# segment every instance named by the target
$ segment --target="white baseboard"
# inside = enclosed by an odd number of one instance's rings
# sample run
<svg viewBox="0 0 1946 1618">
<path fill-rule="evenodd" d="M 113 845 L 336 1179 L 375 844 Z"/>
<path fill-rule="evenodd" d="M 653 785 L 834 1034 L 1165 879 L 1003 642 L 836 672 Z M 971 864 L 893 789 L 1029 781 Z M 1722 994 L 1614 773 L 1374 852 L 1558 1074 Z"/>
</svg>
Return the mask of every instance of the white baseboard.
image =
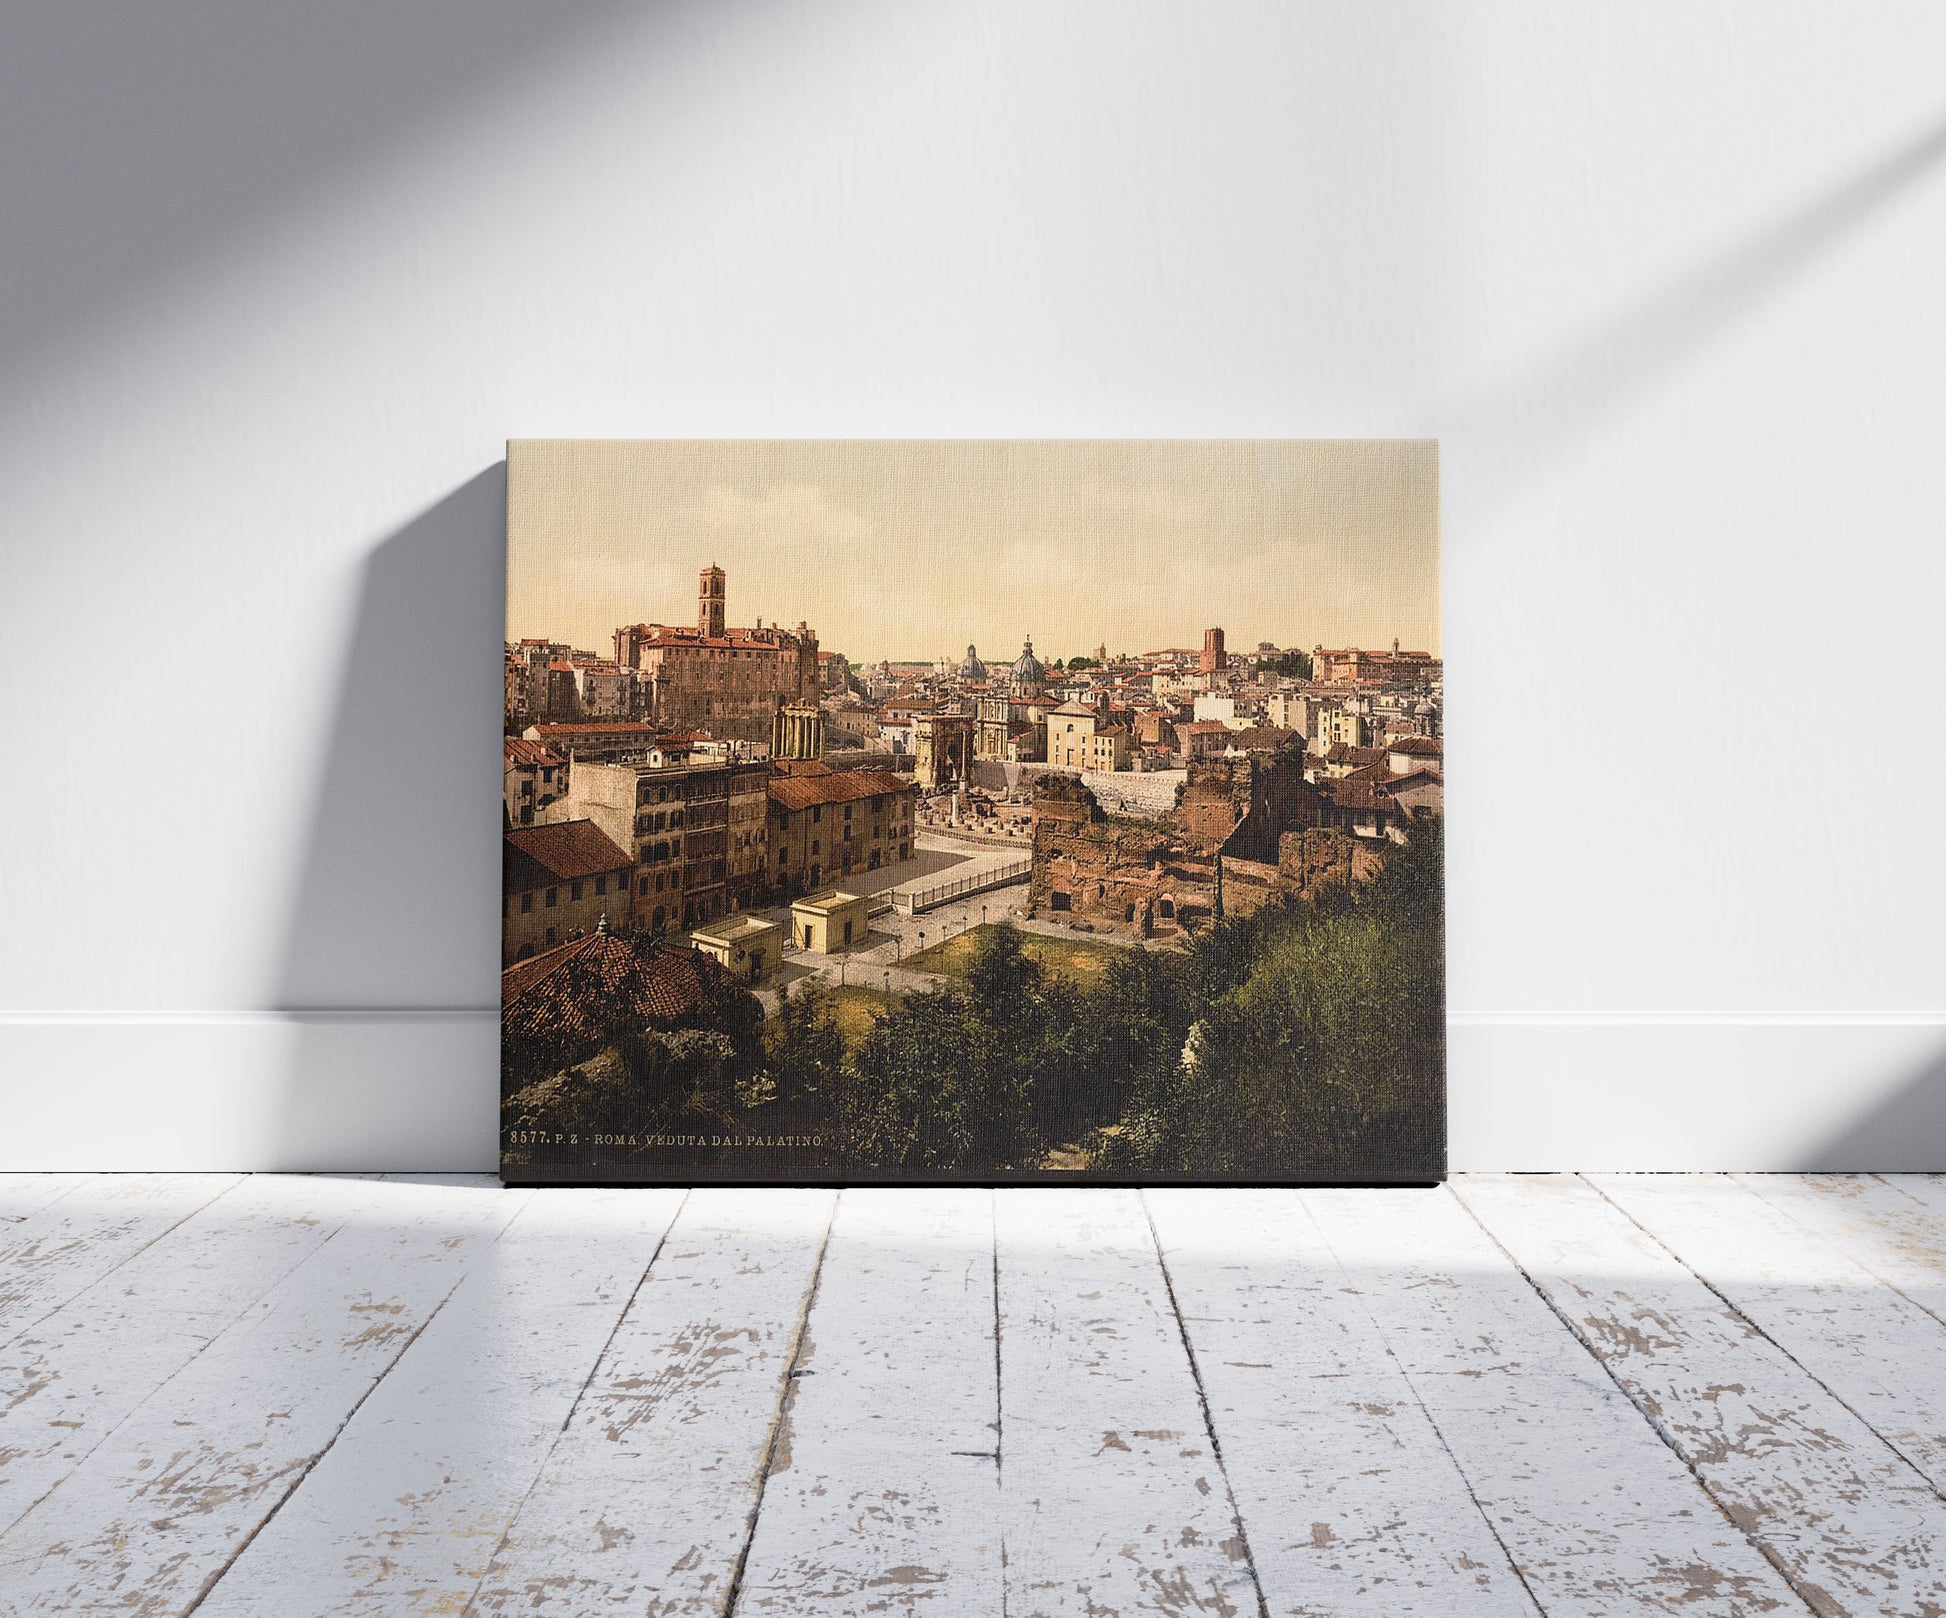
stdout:
<svg viewBox="0 0 1946 1618">
<path fill-rule="evenodd" d="M 490 1009 L 410 1012 L 110 1014 L 0 1013 L 0 1170 L 354 1170 L 490 1171 L 495 1167 L 496 1017 Z M 1451 1165 L 1454 1170 L 1812 1170 L 1946 1171 L 1946 1017 L 1895 1015 L 1565 1017 L 1467 1013 L 1452 1019 L 1450 1075 Z"/>
</svg>

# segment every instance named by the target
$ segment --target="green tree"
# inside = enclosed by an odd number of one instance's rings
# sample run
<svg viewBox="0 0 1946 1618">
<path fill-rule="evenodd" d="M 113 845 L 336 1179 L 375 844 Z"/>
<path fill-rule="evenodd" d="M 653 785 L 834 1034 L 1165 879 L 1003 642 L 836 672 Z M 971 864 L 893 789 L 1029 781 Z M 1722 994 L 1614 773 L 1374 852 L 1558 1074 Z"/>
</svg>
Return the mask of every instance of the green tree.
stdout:
<svg viewBox="0 0 1946 1618">
<path fill-rule="evenodd" d="M 1260 675 L 1267 674 L 1309 680 L 1313 673 L 1313 660 L 1309 653 L 1296 649 L 1283 652 L 1275 659 L 1259 658 L 1255 664 L 1255 672 Z"/>
<path fill-rule="evenodd" d="M 1444 1069 L 1444 997 L 1440 831 L 1430 822 L 1392 850 L 1371 882 L 1216 925 L 1189 952 L 1194 1020 L 1176 1058 L 1137 1072 L 1124 1122 L 1103 1144 L 1102 1165 L 1112 1168 L 1212 1169 L 1235 1172 L 1271 1167 L 1412 1172 L 1438 1122 L 1437 1100 Z"/>
<path fill-rule="evenodd" d="M 845 1053 L 844 1039 L 837 1022 L 834 995 L 818 978 L 807 978 L 794 994 L 782 988 L 776 1026 L 767 1043 L 770 1068 L 779 1097 L 788 1101 L 811 1096 L 836 1097 L 842 1084 Z"/>
<path fill-rule="evenodd" d="M 1031 1164 L 1044 1148 L 1032 1099 L 1045 1052 L 1052 1003 L 1039 964 L 1025 952 L 1013 927 L 992 928 L 981 940 L 964 982 L 907 996 L 873 1026 L 851 1060 L 837 1108 L 837 1134 L 857 1161 L 879 1166 L 985 1168 Z"/>
</svg>

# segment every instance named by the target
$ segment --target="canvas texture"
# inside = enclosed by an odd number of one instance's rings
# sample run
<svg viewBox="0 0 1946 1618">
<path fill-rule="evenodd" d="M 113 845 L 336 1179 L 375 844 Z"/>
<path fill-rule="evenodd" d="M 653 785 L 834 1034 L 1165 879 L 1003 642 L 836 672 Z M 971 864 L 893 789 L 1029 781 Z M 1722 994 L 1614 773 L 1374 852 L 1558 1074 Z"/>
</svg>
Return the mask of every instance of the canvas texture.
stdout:
<svg viewBox="0 0 1946 1618">
<path fill-rule="evenodd" d="M 503 827 L 501 1143 L 503 1177 L 515 1183 L 883 1182 L 1396 1183 L 1441 1179 L 1445 1164 L 1444 685 L 1440 633 L 1437 445 L 1426 441 L 519 441 L 509 444 Z"/>
</svg>

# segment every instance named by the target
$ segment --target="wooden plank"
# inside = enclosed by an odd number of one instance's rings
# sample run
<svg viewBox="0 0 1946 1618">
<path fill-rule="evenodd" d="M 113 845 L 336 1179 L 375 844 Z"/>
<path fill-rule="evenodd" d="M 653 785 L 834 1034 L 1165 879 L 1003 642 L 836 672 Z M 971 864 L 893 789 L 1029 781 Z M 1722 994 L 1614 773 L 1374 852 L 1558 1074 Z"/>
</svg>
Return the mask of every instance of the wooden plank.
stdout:
<svg viewBox="0 0 1946 1618">
<path fill-rule="evenodd" d="M 79 1188 L 98 1176 L 77 1172 L 44 1173 L 38 1172 L 0 1172 L 0 1225 L 18 1223 L 39 1209 Z"/>
<path fill-rule="evenodd" d="M 86 1457 L 103 1438 L 351 1217 L 370 1205 L 375 1194 L 368 1184 L 312 1177 L 256 1175 L 205 1206 L 0 1349 L 0 1532 L 7 1528 Z"/>
<path fill-rule="evenodd" d="M 1468 1177 L 1457 1192 L 1611 1372 L 1734 1520 L 1762 1547 L 1817 1612 L 1899 1614 L 1922 1612 L 1946 1587 L 1946 1506 L 1920 1474 L 1803 1368 L 1590 1185 L 1573 1176 Z"/>
<path fill-rule="evenodd" d="M 1290 1191 L 1166 1189 L 1145 1193 L 1268 1608 L 1278 1614 L 1384 1615 L 1389 1618 L 1533 1614 L 1538 1611 L 1430 1419 L 1309 1215 Z"/>
<path fill-rule="evenodd" d="M 836 1200 L 829 1190 L 716 1189 L 693 1191 L 486 1574 L 469 1612 L 516 1614 L 715 1613 L 724 1610 L 745 1550 Z"/>
<path fill-rule="evenodd" d="M 1131 1190 L 1008 1189 L 996 1199 L 1002 1407 L 1001 1473 L 1008 1613 L 1014 1618 L 1061 1614 L 1213 1612 L 1228 1615 L 1259 1610 L 1260 1601 L 1236 1507 L 1209 1433 L 1193 1372 L 1143 1207 Z"/>
<path fill-rule="evenodd" d="M 198 1618 L 287 1618 L 459 1613 L 473 1594 L 682 1202 L 681 1191 L 656 1189 L 562 1190 L 533 1195 L 499 1241 L 483 1252 L 442 1309 L 363 1404 L 337 1441 L 197 1609 Z"/>
<path fill-rule="evenodd" d="M 1802 1603 L 1788 1584 L 1702 1490 L 1692 1475 L 1509 1260 L 1447 1191 L 1321 1191 L 1299 1194 L 1342 1266 L 1345 1286 L 1360 1300 L 1529 1590 L 1549 1618 L 1614 1618 L 1635 1613 L 1736 1614 L 1801 1611 Z"/>
<path fill-rule="evenodd" d="M 973 1618 L 1002 1612 L 993 1194 L 986 1190 L 877 1188 L 846 1191 L 835 1218 L 736 1608 L 743 1613 L 836 1614 L 925 1609 Z"/>
<path fill-rule="evenodd" d="M 1725 1175 L 1599 1175 L 1586 1178 L 1923 1474 L 1936 1492 L 1946 1493 L 1946 1326 L 1839 1248 Z"/>
<path fill-rule="evenodd" d="M 230 1174 L 121 1174 L 100 1176 L 33 1210 L 19 1221 L 0 1228 L 0 1346 L 100 1280 L 204 1206 L 242 1182 L 243 1176 Z"/>
<path fill-rule="evenodd" d="M 189 1610 L 295 1487 L 456 1284 L 469 1262 L 516 1212 L 527 1195 L 490 1186 L 367 1182 L 350 1194 L 371 1199 L 370 1209 L 351 1220 L 106 1437 L 64 1480 L 0 1537 L 0 1585 L 8 1591 L 10 1614 L 67 1613 L 177 1614 Z"/>
<path fill-rule="evenodd" d="M 1850 1256 L 1870 1272 L 1936 1317 L 1946 1321 L 1946 1199 L 1937 1176 L 1901 1175 L 1794 1175 L 1740 1174 L 1731 1178 Z"/>
</svg>

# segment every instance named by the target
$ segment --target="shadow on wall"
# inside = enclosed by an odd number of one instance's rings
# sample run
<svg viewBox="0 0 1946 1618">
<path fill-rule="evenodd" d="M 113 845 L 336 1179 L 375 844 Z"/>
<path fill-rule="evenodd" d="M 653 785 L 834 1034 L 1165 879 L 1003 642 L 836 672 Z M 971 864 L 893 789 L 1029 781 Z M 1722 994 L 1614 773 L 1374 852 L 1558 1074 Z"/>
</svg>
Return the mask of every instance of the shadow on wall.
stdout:
<svg viewBox="0 0 1946 1618">
<path fill-rule="evenodd" d="M 582 26 L 625 10 L 613 0 L 475 0 L 398 5 L 389 0 L 334 0 L 328 5 L 265 6 L 258 0 L 185 0 L 166 6 L 127 5 L 111 0 L 25 0 L 8 8 L 8 48 L 0 57 L 0 199 L 9 223 L 3 262 L 8 292 L 0 319 L 0 365 L 92 319 L 104 302 L 221 251 L 230 234 L 345 169 L 382 163 L 397 139 L 436 119 L 449 102 L 492 84 L 577 40 Z"/>
<path fill-rule="evenodd" d="M 1908 195 L 1946 160 L 1945 119 L 1932 122 L 1899 146 L 1783 213 L 1766 226 L 1622 308 L 1494 388 L 1456 401 L 1446 413 L 1448 443 L 1479 448 L 1469 480 L 1469 512 L 1476 518 L 1491 511 L 1601 433 L 1609 423 L 1676 376 L 1890 206 Z M 1457 470 L 1464 457 L 1453 456 L 1447 468 Z"/>
<path fill-rule="evenodd" d="M 367 561 L 276 985 L 276 1005 L 292 1019 L 292 1054 L 272 1145 L 278 1166 L 318 1168 L 490 1168 L 496 1149 L 498 925 L 492 906 L 499 887 L 498 853 L 506 473 L 503 461 L 474 476 L 380 545 Z"/>
<path fill-rule="evenodd" d="M 1799 1172 L 1939 1172 L 1946 1169 L 1946 1051 L 1945 1047 L 1924 1058 L 1885 1101 L 1851 1121 L 1788 1166 Z"/>
</svg>

